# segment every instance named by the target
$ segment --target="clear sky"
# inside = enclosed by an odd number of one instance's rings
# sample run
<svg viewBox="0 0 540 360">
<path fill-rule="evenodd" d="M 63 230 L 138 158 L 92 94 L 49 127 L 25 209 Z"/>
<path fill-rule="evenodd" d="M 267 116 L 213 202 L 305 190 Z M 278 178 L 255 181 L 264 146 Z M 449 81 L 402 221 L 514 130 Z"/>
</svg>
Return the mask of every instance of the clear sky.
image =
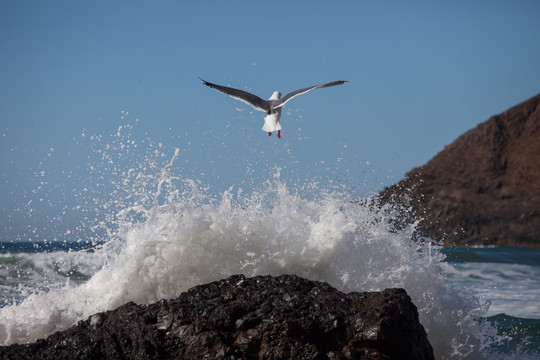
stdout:
<svg viewBox="0 0 540 360">
<path fill-rule="evenodd" d="M 217 191 L 264 180 L 275 166 L 283 168 L 285 180 L 305 182 L 313 178 L 344 181 L 366 194 L 398 181 L 409 169 L 423 164 L 460 134 L 500 112 L 540 92 L 540 1 L 273 1 L 28 1 L 2 0 L 0 4 L 0 219 L 2 242 L 32 211 L 28 204 L 43 201 L 55 204 L 51 213 L 78 201 L 69 197 L 91 183 L 80 184 L 80 173 L 97 164 L 96 155 L 120 133 L 141 148 L 156 147 L 166 163 L 170 161 L 176 148 L 181 149 L 174 169 L 176 176 L 195 179 Z M 262 133 L 263 114 L 202 85 L 198 75 L 208 81 L 247 90 L 267 99 L 275 89 L 284 93 L 315 84 L 337 80 L 349 80 L 346 85 L 313 91 L 288 102 L 282 116 L 283 140 Z M 130 160 L 126 149 L 126 167 L 143 160 L 134 155 Z M 102 172 L 100 182 L 110 181 Z"/>
</svg>

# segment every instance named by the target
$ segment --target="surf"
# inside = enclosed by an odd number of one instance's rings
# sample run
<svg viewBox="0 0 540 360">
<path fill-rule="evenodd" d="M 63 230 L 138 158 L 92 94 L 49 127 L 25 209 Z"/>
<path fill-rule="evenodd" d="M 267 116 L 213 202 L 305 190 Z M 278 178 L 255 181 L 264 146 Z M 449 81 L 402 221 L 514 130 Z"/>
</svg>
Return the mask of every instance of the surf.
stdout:
<svg viewBox="0 0 540 360">
<path fill-rule="evenodd" d="M 100 160 L 91 164 L 93 171 L 106 171 L 112 175 L 112 191 L 100 191 L 102 198 L 92 203 L 99 215 L 91 227 L 93 236 L 88 246 L 65 254 L 55 251 L 41 255 L 29 255 L 39 269 L 47 269 L 47 263 L 61 262 L 60 268 L 84 275 L 79 277 L 60 276 L 57 270 L 47 270 L 25 286 L 23 280 L 16 300 L 0 308 L 0 344 L 31 342 L 67 328 L 95 313 L 113 309 L 129 301 L 144 304 L 175 297 L 193 286 L 238 274 L 247 276 L 293 274 L 313 280 L 324 281 L 342 291 L 376 291 L 396 287 L 404 288 L 418 308 L 421 322 L 426 329 L 437 358 L 446 359 L 481 358 L 484 345 L 498 336 L 490 324 L 476 321 L 485 315 L 489 304 L 481 302 L 472 291 L 450 287 L 445 274 L 445 256 L 439 246 L 428 239 L 414 240 L 414 224 L 397 232 L 392 226 L 397 210 L 389 207 L 379 208 L 371 197 L 358 198 L 344 186 L 324 186 L 314 181 L 289 184 L 279 167 L 271 167 L 261 183 L 245 190 L 238 184 L 216 194 L 202 180 L 186 177 L 175 164 L 183 160 L 181 149 L 168 150 L 147 142 L 148 150 L 141 159 L 132 154 L 133 162 L 123 160 L 133 149 L 131 141 L 122 142 L 120 136 L 111 143 L 107 143 L 97 151 Z M 40 277 L 49 279 L 46 287 L 35 286 Z M 100 167 L 101 160 L 108 166 Z"/>
</svg>

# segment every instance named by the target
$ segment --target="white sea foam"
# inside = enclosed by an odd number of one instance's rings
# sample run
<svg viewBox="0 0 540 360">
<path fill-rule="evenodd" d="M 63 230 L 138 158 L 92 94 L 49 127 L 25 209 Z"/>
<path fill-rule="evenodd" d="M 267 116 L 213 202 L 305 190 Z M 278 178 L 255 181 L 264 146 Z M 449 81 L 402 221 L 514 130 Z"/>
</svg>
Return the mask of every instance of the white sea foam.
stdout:
<svg viewBox="0 0 540 360">
<path fill-rule="evenodd" d="M 200 182 L 183 178 L 181 174 L 175 173 L 174 161 L 183 155 L 176 148 L 169 161 L 163 160 L 166 150 L 147 141 L 148 152 L 141 160 L 136 155 L 140 148 L 130 136 L 131 126 L 124 126 L 105 144 L 102 136 L 90 138 L 97 159 L 90 161 L 91 174 L 82 182 L 83 196 L 89 195 L 100 220 L 91 228 L 109 239 L 92 252 L 78 252 L 65 259 L 63 268 L 75 267 L 91 277 L 86 282 L 52 281 L 49 286 L 24 295 L 25 299 L 0 309 L 0 344 L 29 342 L 67 328 L 97 312 L 113 309 L 129 301 L 143 304 L 174 297 L 193 286 L 241 273 L 247 276 L 271 274 L 294 274 L 311 279 L 325 281 L 342 291 L 376 291 L 391 287 L 404 287 L 418 308 L 421 321 L 439 359 L 480 358 L 482 330 L 473 318 L 482 313 L 481 305 L 475 295 L 464 290 L 451 288 L 443 271 L 443 255 L 429 243 L 418 243 L 411 239 L 412 227 L 396 232 L 391 230 L 392 209 L 379 210 L 368 198 L 360 200 L 351 196 L 347 187 L 337 192 L 323 189 L 314 184 L 288 186 L 281 178 L 279 168 L 260 187 L 243 192 L 240 188 L 232 188 L 218 196 L 209 194 Z M 44 266 L 52 260 L 47 258 L 40 266 Z M 85 189 L 96 188 L 95 193 Z"/>
<path fill-rule="evenodd" d="M 296 194 L 277 178 L 248 196 L 229 190 L 216 200 L 203 195 L 194 182 L 188 182 L 192 188 L 163 205 L 144 210 L 142 221 L 121 223 L 117 236 L 96 252 L 105 261 L 89 280 L 77 286 L 68 284 L 31 294 L 21 303 L 0 309 L 0 342 L 4 344 L 32 341 L 71 326 L 97 312 L 112 309 L 129 301 L 143 304 L 174 297 L 193 286 L 240 273 L 248 276 L 291 273 L 311 279 L 326 281 L 342 291 L 373 291 L 391 287 L 404 287 L 419 309 L 421 321 L 427 329 L 430 340 L 440 358 L 477 357 L 480 343 L 472 317 L 479 306 L 473 297 L 451 291 L 446 286 L 441 266 L 443 256 L 434 248 L 411 240 L 410 229 L 397 233 L 389 231 L 388 221 L 392 216 L 386 212 L 374 210 L 369 201 L 353 202 L 339 194 L 318 192 L 314 199 L 306 199 Z M 163 171 L 164 181 L 170 180 L 170 173 Z"/>
<path fill-rule="evenodd" d="M 540 309 L 538 305 L 540 294 L 538 287 L 538 282 L 540 278 L 540 267 L 525 264 L 472 262 L 453 264 L 445 264 L 445 271 L 448 275 L 450 284 L 460 287 L 466 287 L 474 290 L 479 298 L 491 302 L 487 315 L 505 314 L 516 317 L 532 319 L 540 319 Z"/>
</svg>

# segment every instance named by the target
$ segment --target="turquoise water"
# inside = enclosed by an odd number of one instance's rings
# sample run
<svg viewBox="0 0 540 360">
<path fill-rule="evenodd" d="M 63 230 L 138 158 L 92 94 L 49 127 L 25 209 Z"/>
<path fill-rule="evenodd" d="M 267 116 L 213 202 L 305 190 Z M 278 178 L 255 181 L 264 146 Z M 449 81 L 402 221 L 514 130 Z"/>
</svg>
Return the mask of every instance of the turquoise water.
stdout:
<svg viewBox="0 0 540 360">
<path fill-rule="evenodd" d="M 445 260 L 448 265 L 446 271 L 450 285 L 457 288 L 468 288 L 473 290 L 478 297 L 489 304 L 486 317 L 478 321 L 487 321 L 497 329 L 497 334 L 500 338 L 494 338 L 494 343 L 488 347 L 490 352 L 497 354 L 503 353 L 510 354 L 521 353 L 540 356 L 540 249 L 505 247 L 475 247 L 471 248 L 446 248 L 441 251 L 447 256 Z"/>
</svg>

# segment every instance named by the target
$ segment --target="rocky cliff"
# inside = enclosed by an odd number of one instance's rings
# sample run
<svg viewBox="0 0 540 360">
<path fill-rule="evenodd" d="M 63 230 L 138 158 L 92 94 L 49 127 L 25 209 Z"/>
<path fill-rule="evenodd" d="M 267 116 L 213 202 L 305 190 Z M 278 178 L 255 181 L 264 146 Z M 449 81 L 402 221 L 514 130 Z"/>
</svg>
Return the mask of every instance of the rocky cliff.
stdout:
<svg viewBox="0 0 540 360">
<path fill-rule="evenodd" d="M 248 278 L 239 275 L 193 288 L 176 299 L 143 306 L 129 303 L 113 311 L 97 314 L 69 329 L 32 344 L 11 346 L 0 348 L 0 359 L 244 359 L 433 359 L 433 352 L 423 327 L 419 322 L 417 310 L 403 289 L 390 289 L 380 292 L 343 294 L 325 283 L 310 281 L 291 275 Z"/>
<path fill-rule="evenodd" d="M 381 201 L 410 206 L 412 210 L 404 215 L 402 219 L 409 222 L 420 218 L 419 235 L 442 241 L 447 245 L 491 245 L 540 247 L 540 94 L 482 123 L 462 135 L 423 166 L 411 170 L 401 182 L 383 190 L 380 195 Z"/>
</svg>

